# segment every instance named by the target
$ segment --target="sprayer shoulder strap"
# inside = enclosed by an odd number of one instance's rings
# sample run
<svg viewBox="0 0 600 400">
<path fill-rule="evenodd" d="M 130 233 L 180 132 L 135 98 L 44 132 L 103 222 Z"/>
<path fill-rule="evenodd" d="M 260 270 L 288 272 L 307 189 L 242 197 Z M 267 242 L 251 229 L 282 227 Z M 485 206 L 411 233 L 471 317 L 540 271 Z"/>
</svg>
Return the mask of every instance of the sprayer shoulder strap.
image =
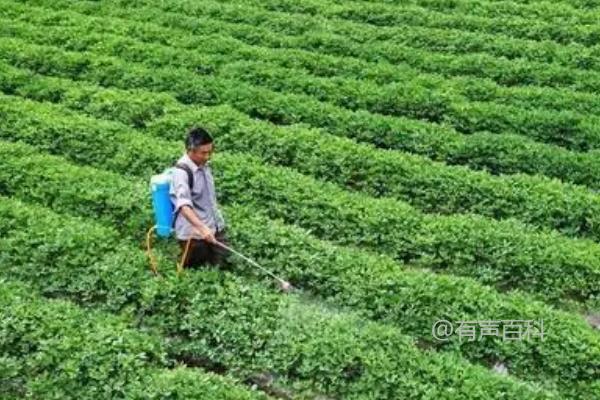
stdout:
<svg viewBox="0 0 600 400">
<path fill-rule="evenodd" d="M 183 170 L 187 173 L 188 179 L 188 184 L 190 192 L 190 196 L 191 195 L 194 184 L 194 179 L 193 172 L 189 166 L 185 164 L 181 163 L 177 163 L 174 167 Z M 172 227 L 174 227 L 178 216 L 181 210 L 177 210 L 173 216 Z"/>
<path fill-rule="evenodd" d="M 174 168 L 176 168 L 184 170 L 187 174 L 188 178 L 188 184 L 191 192 L 193 188 L 194 184 L 194 179 L 193 172 L 189 166 L 185 164 L 181 163 L 177 163 Z"/>
</svg>

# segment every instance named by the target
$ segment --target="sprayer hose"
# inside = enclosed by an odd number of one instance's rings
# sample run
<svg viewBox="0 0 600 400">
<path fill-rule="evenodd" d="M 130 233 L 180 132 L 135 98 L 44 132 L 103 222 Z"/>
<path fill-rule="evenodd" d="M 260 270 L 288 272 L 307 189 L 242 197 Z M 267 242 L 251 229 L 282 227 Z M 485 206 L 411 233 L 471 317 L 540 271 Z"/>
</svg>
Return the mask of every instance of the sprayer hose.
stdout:
<svg viewBox="0 0 600 400">
<path fill-rule="evenodd" d="M 158 268 L 158 264 L 155 256 L 152 251 L 152 241 L 153 235 L 156 229 L 156 226 L 152 226 L 147 232 L 146 237 L 146 251 L 149 259 L 150 267 L 152 271 L 155 275 L 159 275 Z M 180 274 L 183 272 L 183 268 L 187 260 L 189 249 L 191 244 L 192 238 L 190 237 L 187 241 L 182 257 L 180 261 L 177 265 L 177 273 Z"/>
</svg>

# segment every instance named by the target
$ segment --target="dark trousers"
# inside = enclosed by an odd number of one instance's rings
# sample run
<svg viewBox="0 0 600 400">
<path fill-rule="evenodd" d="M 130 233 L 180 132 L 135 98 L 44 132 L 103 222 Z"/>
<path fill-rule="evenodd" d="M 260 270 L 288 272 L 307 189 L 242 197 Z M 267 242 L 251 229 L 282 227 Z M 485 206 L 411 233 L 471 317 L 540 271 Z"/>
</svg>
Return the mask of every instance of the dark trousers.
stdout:
<svg viewBox="0 0 600 400">
<path fill-rule="evenodd" d="M 186 259 L 183 263 L 184 268 L 196 267 L 208 264 L 222 267 L 228 265 L 228 251 L 217 245 L 198 239 L 191 239 L 190 245 L 188 250 Z M 225 231 L 217 231 L 215 235 L 216 240 L 228 246 L 229 244 Z M 186 240 L 178 240 L 181 250 L 180 259 L 183 257 L 188 241 Z"/>
</svg>

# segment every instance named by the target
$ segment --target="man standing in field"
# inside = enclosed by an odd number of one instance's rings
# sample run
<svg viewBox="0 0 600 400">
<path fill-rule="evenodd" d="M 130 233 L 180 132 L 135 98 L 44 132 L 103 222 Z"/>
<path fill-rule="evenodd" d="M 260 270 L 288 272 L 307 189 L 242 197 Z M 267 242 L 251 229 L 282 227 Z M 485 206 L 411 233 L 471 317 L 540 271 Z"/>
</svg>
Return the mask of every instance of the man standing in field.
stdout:
<svg viewBox="0 0 600 400">
<path fill-rule="evenodd" d="M 212 137 L 204 128 L 194 128 L 189 131 L 185 141 L 186 153 L 177 161 L 170 190 L 170 196 L 174 206 L 175 215 L 174 222 L 175 235 L 180 245 L 183 254 L 188 246 L 186 257 L 182 262 L 184 267 L 196 266 L 202 264 L 223 265 L 226 258 L 226 250 L 216 244 L 218 242 L 228 245 L 225 233 L 225 223 L 221 213 L 217 206 L 215 188 L 209 161 L 214 149 Z"/>
</svg>

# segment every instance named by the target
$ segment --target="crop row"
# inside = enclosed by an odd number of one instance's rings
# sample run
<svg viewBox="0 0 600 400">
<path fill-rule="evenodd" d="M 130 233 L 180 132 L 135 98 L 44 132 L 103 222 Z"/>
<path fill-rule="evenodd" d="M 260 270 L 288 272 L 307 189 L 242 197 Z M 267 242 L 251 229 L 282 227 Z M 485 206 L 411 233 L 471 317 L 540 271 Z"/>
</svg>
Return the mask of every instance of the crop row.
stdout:
<svg viewBox="0 0 600 400">
<path fill-rule="evenodd" d="M 218 33 L 207 35 L 193 35 L 183 30 L 160 27 L 151 23 L 143 23 L 108 17 L 96 17 L 65 10 L 53 11 L 49 9 L 20 5 L 5 1 L 0 3 L 4 6 L 2 16 L 8 20 L 1 26 L 4 32 L 19 36 L 34 35 L 43 26 L 57 27 L 61 25 L 62 30 L 50 29 L 51 36 L 67 34 L 69 28 L 110 35 L 119 35 L 149 43 L 159 44 L 186 49 L 201 50 L 202 58 L 196 53 L 182 55 L 178 52 L 171 55 L 173 64 L 194 60 L 196 71 L 201 67 L 202 73 L 210 73 L 223 63 L 251 59 L 265 61 L 279 66 L 303 69 L 317 76 L 369 79 L 379 84 L 386 84 L 398 81 L 417 81 L 422 85 L 440 88 L 449 93 L 454 93 L 473 101 L 490 101 L 527 108 L 547 108 L 555 110 L 569 110 L 584 113 L 599 113 L 600 109 L 595 95 L 540 87 L 506 87 L 500 86 L 487 79 L 473 78 L 454 78 L 450 79 L 433 74 L 427 74 L 406 66 L 367 62 L 355 58 L 320 55 L 304 50 L 273 48 L 249 45 L 235 38 Z M 111 42 L 138 54 L 149 52 L 140 46 L 124 40 L 119 41 L 113 36 Z M 65 43 L 67 47 L 80 50 L 92 43 L 79 43 L 66 39 Z M 15 20 L 36 24 L 37 29 L 15 23 Z"/>
<path fill-rule="evenodd" d="M 269 374 L 280 387 L 292 387 L 301 397 L 311 397 L 318 393 L 345 398 L 362 398 L 367 395 L 383 398 L 395 398 L 407 394 L 416 398 L 432 393 L 438 398 L 470 398 L 472 390 L 493 397 L 546 398 L 548 394 L 512 380 L 497 376 L 479 367 L 472 366 L 451 355 L 424 354 L 406 337 L 393 328 L 363 321 L 352 314 L 332 311 L 306 302 L 297 296 L 283 296 L 251 282 L 226 273 L 199 271 L 187 274 L 181 280 L 171 275 L 161 279 L 152 278 L 146 268 L 147 261 L 143 252 L 130 245 L 117 245 L 118 235 L 89 221 L 82 226 L 83 221 L 14 202 L 4 201 L 1 206 L 2 222 L 19 223 L 2 242 L 10 249 L 2 260 L 2 275 L 30 281 L 43 292 L 57 293 L 103 310 L 110 308 L 129 309 L 140 328 L 155 330 L 170 338 L 169 353 L 189 363 L 205 363 L 228 371 L 238 377 L 249 379 L 256 373 Z M 33 256 L 17 249 L 30 247 L 41 240 L 46 243 Z M 110 254 L 89 245 L 88 240 L 101 241 L 111 248 Z M 80 254 L 74 261 L 70 257 L 74 254 Z"/>
<path fill-rule="evenodd" d="M 137 331 L 120 318 L 104 313 L 82 309 L 67 301 L 43 299 L 33 293 L 30 287 L 22 283 L 3 280 L 0 286 L 0 353 L 2 360 L 2 385 L 0 395 L 5 396 L 52 399 L 65 398 L 92 399 L 177 399 L 265 399 L 262 395 L 242 389 L 229 380 L 196 370 L 178 367 L 174 369 L 168 358 L 161 338 Z M 15 204 L 19 210 L 24 205 L 2 198 L 0 208 Z M 8 265 L 3 259 L 0 263 L 4 269 Z M 2 244 L 7 244 L 3 235 Z"/>
<path fill-rule="evenodd" d="M 290 6 L 291 11 L 270 12 L 268 17 L 277 20 L 283 16 L 292 16 L 296 24 L 304 29 L 300 32 L 294 28 L 294 33 L 305 33 L 309 31 L 324 31 L 343 36 L 357 43 L 391 43 L 404 45 L 416 49 L 454 54 L 485 53 L 492 56 L 513 59 L 518 58 L 533 62 L 555 63 L 572 68 L 595 69 L 599 64 L 600 58 L 597 49 L 591 49 L 578 44 L 559 44 L 548 41 L 540 42 L 502 35 L 451 29 L 444 29 L 415 25 L 376 25 L 354 22 L 335 15 L 341 9 L 348 9 L 347 4 L 341 5 L 325 1 L 320 3 L 314 2 L 320 10 L 317 14 L 308 15 L 294 12 L 295 5 Z M 272 6 L 277 7 L 281 6 L 281 0 L 270 0 L 265 2 L 242 0 L 227 0 L 228 7 L 235 5 L 250 9 L 252 12 L 261 13 L 265 8 L 272 11 Z M 225 12 L 234 14 L 225 7 Z M 254 11 L 256 7 L 260 7 L 259 11 Z"/>
<path fill-rule="evenodd" d="M 567 111 L 555 113 L 545 109 L 523 110 L 517 107 L 484 102 L 469 102 L 460 97 L 425 88 L 433 84 L 425 82 L 398 83 L 384 87 L 347 79 L 329 79 L 312 77 L 296 69 L 278 68 L 258 62 L 239 62 L 222 68 L 221 74 L 237 80 L 248 80 L 252 83 L 281 91 L 290 90 L 311 95 L 322 100 L 326 100 L 351 109 L 362 108 L 386 114 L 399 114 L 454 124 L 458 130 L 472 134 L 481 130 L 500 132 L 510 130 L 576 148 L 594 147 L 599 140 L 596 118 Z M 168 47 L 145 44 L 133 45 L 129 39 L 117 37 L 110 41 L 103 35 L 89 38 L 85 46 L 90 47 L 102 38 L 99 51 L 103 53 L 116 54 L 130 60 L 147 59 L 154 65 L 172 65 L 176 60 L 191 69 L 197 69 L 199 64 L 206 64 L 206 58 L 190 51 L 184 52 Z M 63 28 L 52 37 L 50 30 L 36 31 L 23 25 L 17 32 L 43 43 L 59 43 L 72 42 L 72 38 L 84 36 L 81 30 L 68 33 Z M 82 45 L 77 43 L 76 48 L 82 49 Z M 553 148 L 544 148 L 548 153 Z M 98 52 L 98 44 L 93 48 Z M 467 90 L 479 90 L 473 87 Z"/>
<path fill-rule="evenodd" d="M 500 7 L 497 2 L 465 2 L 468 11 L 457 13 L 432 10 L 431 7 L 426 8 L 396 3 L 390 4 L 358 2 L 333 3 L 329 1 L 320 2 L 311 0 L 300 3 L 296 2 L 276 0 L 269 0 L 259 4 L 269 10 L 341 18 L 364 24 L 370 24 L 383 27 L 390 26 L 425 26 L 444 29 L 459 29 L 464 31 L 506 35 L 513 38 L 535 40 L 554 47 L 551 41 L 572 47 L 574 43 L 584 46 L 595 46 L 600 36 L 598 28 L 593 24 L 598 18 L 595 11 L 591 13 L 587 10 L 578 10 L 572 18 L 581 22 L 580 24 L 571 23 L 564 24 L 568 14 L 564 13 L 564 7 L 558 8 L 555 1 L 542 7 L 537 3 L 530 8 L 535 12 L 535 18 L 507 15 L 506 1 Z M 477 5 L 487 5 L 493 12 L 494 16 L 474 15 Z M 558 20 L 543 20 L 543 16 L 552 13 L 558 16 Z M 446 4 L 456 7 L 456 1 L 451 2 L 433 2 L 436 6 Z"/>
<path fill-rule="evenodd" d="M 574 70 L 568 67 L 519 59 L 511 60 L 486 54 L 466 54 L 462 55 L 446 54 L 382 42 L 350 42 L 347 37 L 348 33 L 338 34 L 329 31 L 337 25 L 324 23 L 320 30 L 311 30 L 301 34 L 296 34 L 293 29 L 297 17 L 284 13 L 272 13 L 256 10 L 253 14 L 248 7 L 229 7 L 220 3 L 214 3 L 214 7 L 202 6 L 188 0 L 178 0 L 157 6 L 131 9 L 126 2 L 116 0 L 95 10 L 100 13 L 104 13 L 104 8 L 110 8 L 111 15 L 124 16 L 136 20 L 148 20 L 145 14 L 160 11 L 162 18 L 156 15 L 151 16 L 153 21 L 171 27 L 175 18 L 179 19 L 180 27 L 185 28 L 186 18 L 207 18 L 230 23 L 234 36 L 255 43 L 267 44 L 271 47 L 305 48 L 328 54 L 357 57 L 372 61 L 386 60 L 392 63 L 406 63 L 423 71 L 440 73 L 445 76 L 460 75 L 471 75 L 491 78 L 505 85 L 524 85 L 535 84 L 554 87 L 566 86 L 573 89 L 593 92 L 597 91 L 599 73 L 595 71 Z M 275 34 L 275 40 L 271 41 L 261 35 L 257 36 L 259 32 Z M 136 11 L 136 15 L 131 15 L 131 11 Z"/>
<path fill-rule="evenodd" d="M 308 95 L 318 100 L 331 103 L 350 110 L 362 110 L 385 115 L 402 116 L 451 125 L 460 132 L 471 134 L 480 131 L 501 132 L 513 132 L 539 140 L 578 150 L 594 149 L 600 147 L 600 124 L 595 117 L 575 113 L 571 111 L 551 111 L 544 109 L 531 109 L 523 110 L 518 107 L 485 102 L 472 102 L 443 88 L 431 88 L 437 86 L 432 82 L 424 82 L 419 79 L 397 82 L 384 86 L 348 78 L 319 78 L 306 73 L 300 69 L 278 67 L 259 61 L 232 61 L 225 59 L 226 64 L 215 68 L 216 75 L 265 87 L 280 92 L 292 92 Z M 106 43 L 107 38 L 102 34 L 103 41 L 93 49 L 103 54 L 117 55 L 131 61 L 148 60 L 152 65 L 184 67 L 197 72 L 198 65 L 205 65 L 202 54 L 197 51 L 143 43 L 138 43 L 137 48 L 131 48 L 131 39 L 116 35 L 116 43 Z M 52 37 L 53 28 L 38 29 L 30 25 L 25 25 L 19 31 L 18 36 L 33 38 L 37 43 L 57 45 L 79 38 L 76 45 L 80 50 L 86 50 L 81 42 L 91 46 L 95 41 L 87 42 L 89 29 L 84 26 L 67 31 L 63 28 L 57 31 L 57 37 Z"/>
<path fill-rule="evenodd" d="M 211 131 L 218 135 L 219 147 L 230 151 L 249 152 L 271 163 L 292 167 L 303 173 L 334 182 L 349 189 L 362 191 L 375 196 L 390 196 L 409 202 L 424 212 L 453 213 L 476 213 L 498 219 L 513 217 L 539 227 L 554 228 L 568 235 L 587 237 L 600 240 L 599 223 L 595 222 L 599 215 L 600 197 L 586 190 L 530 176 L 495 177 L 463 168 L 450 167 L 398 152 L 387 152 L 300 126 L 280 127 L 268 123 L 256 121 L 228 107 L 199 109 L 180 105 L 172 96 L 137 90 L 133 92 L 105 89 L 92 85 L 67 81 L 63 79 L 42 77 L 0 63 L 0 90 L 6 93 L 13 93 L 40 101 L 59 102 L 65 106 L 100 118 L 120 121 L 137 128 L 144 128 L 155 136 L 170 139 L 180 138 L 187 127 L 199 122 L 211 126 Z M 168 89 L 175 91 L 190 89 L 181 78 L 181 89 L 176 85 Z M 17 126 L 24 126 L 28 118 L 24 118 Z M 232 88 L 231 93 L 240 91 Z M 128 84 L 115 84 L 124 87 Z"/>
<path fill-rule="evenodd" d="M 230 155 L 216 160 L 222 194 L 227 201 L 247 204 L 276 218 L 310 229 L 318 236 L 339 244 L 359 246 L 393 256 L 396 260 L 412 261 L 420 266 L 443 272 L 469 276 L 504 289 L 519 288 L 552 302 L 560 298 L 593 303 L 598 294 L 599 246 L 591 241 L 567 239 L 555 233 L 538 233 L 515 221 L 498 222 L 472 215 L 440 216 L 422 214 L 404 203 L 390 199 L 373 199 L 361 194 L 348 193 L 329 183 L 322 183 L 285 168 L 264 166 L 252 157 Z M 113 170 L 121 162 L 129 166 L 115 169 L 142 176 L 147 176 L 173 162 L 173 154 L 180 145 L 142 135 L 117 124 L 76 115 L 58 107 L 3 98 L 3 138 L 10 140 L 25 140 L 44 150 L 64 155 L 73 160 Z M 33 137 L 27 132 L 35 132 Z"/>
<path fill-rule="evenodd" d="M 578 114 L 570 111 L 550 111 L 543 109 L 523 109 L 517 107 L 486 102 L 470 102 L 459 96 L 455 96 L 437 88 L 429 88 L 416 82 L 397 82 L 383 87 L 358 80 L 342 78 L 322 78 L 314 77 L 297 69 L 276 67 L 260 61 L 241 61 L 222 66 L 214 75 L 220 77 L 243 81 L 279 92 L 288 93 L 306 94 L 320 101 L 329 102 L 349 110 L 364 110 L 380 115 L 401 116 L 449 125 L 461 133 L 472 134 L 481 131 L 496 133 L 514 133 L 529 137 L 535 140 L 564 147 L 578 151 L 600 148 L 600 121 L 598 117 Z M 158 58 L 169 53 L 165 52 L 154 52 Z"/>
<path fill-rule="evenodd" d="M 597 11 L 586 9 L 577 9 L 573 3 L 568 1 L 526 0 L 516 1 L 512 0 L 471 2 L 468 0 L 455 0 L 449 2 L 434 0 L 411 0 L 400 5 L 395 9 L 402 9 L 402 5 L 409 4 L 440 12 L 458 14 L 470 13 L 468 14 L 488 18 L 494 18 L 498 16 L 512 16 L 521 17 L 529 19 L 537 19 L 549 22 L 558 22 L 566 17 L 574 21 L 585 24 L 592 23 L 599 17 Z M 381 3 L 388 4 L 393 3 L 393 1 L 385 0 L 382 2 L 370 0 L 360 1 L 343 2 L 345 4 L 351 4 L 357 6 L 368 4 L 372 5 Z M 314 4 L 310 2 L 307 4 Z"/>
<path fill-rule="evenodd" d="M 155 23 L 165 27 L 182 29 L 194 34 L 226 33 L 249 44 L 255 44 L 277 48 L 292 48 L 308 50 L 338 56 L 350 56 L 373 62 L 386 61 L 393 64 L 404 63 L 425 72 L 437 73 L 444 76 L 469 75 L 491 79 L 503 85 L 538 85 L 554 87 L 567 87 L 577 91 L 597 92 L 600 87 L 600 72 L 576 70 L 558 65 L 549 65 L 545 63 L 536 63 L 525 60 L 510 60 L 480 53 L 461 55 L 444 54 L 411 48 L 407 46 L 384 43 L 357 43 L 349 41 L 345 36 L 324 32 L 309 32 L 297 35 L 287 33 L 294 25 L 294 18 L 285 14 L 280 15 L 277 21 L 268 18 L 268 11 L 250 13 L 247 7 L 229 7 L 231 11 L 228 16 L 221 8 L 227 6 L 217 2 L 213 8 L 195 3 L 174 2 L 155 4 L 150 7 L 144 6 L 143 1 L 134 8 L 126 8 L 131 4 L 112 0 L 111 2 L 67 4 L 66 8 L 86 14 L 117 17 L 138 21 Z"/>
<path fill-rule="evenodd" d="M 600 343 L 581 319 L 557 312 L 521 296 L 500 296 L 470 280 L 439 276 L 403 268 L 388 258 L 335 246 L 313 239 L 304 232 L 269 220 L 249 208 L 236 206 L 226 208 L 233 240 L 238 247 L 278 273 L 289 277 L 296 286 L 306 288 L 322 297 L 329 303 L 351 308 L 366 317 L 394 324 L 423 343 L 464 356 L 473 361 L 486 363 L 493 359 L 502 359 L 510 365 L 511 373 L 531 380 L 532 373 L 537 379 L 552 379 L 559 375 L 562 381 L 586 381 L 595 377 L 584 371 L 591 371 L 600 350 Z M 143 183 L 91 168 L 76 167 L 52 156 L 37 156 L 25 161 L 23 156 L 32 152 L 32 148 L 22 145 L 3 144 L 0 150 L 7 170 L 28 170 L 27 176 L 11 178 L 8 173 L 3 173 L 0 181 L 5 193 L 51 206 L 59 211 L 77 214 L 116 226 L 127 236 L 134 237 L 149 223 L 148 207 L 141 206 L 145 193 L 140 190 Z M 483 343 L 460 341 L 455 338 L 448 342 L 431 341 L 431 324 L 438 318 L 479 318 L 493 312 L 506 318 L 544 319 L 546 326 L 551 325 L 553 334 L 542 342 L 533 340 L 517 344 L 504 342 L 499 337 Z M 562 355 L 575 340 L 579 353 L 578 359 L 565 359 Z M 33 196 L 27 196 L 37 181 L 47 182 L 43 190 Z M 544 358 L 532 357 L 543 347 L 546 353 Z M 124 210 L 131 209 L 130 216 L 124 216 Z M 64 185 L 73 189 L 63 191 Z"/>
<path fill-rule="evenodd" d="M 136 77 L 128 78 L 128 86 L 159 91 L 172 91 L 178 88 L 177 99 L 184 103 L 213 104 L 227 102 L 254 117 L 259 117 L 281 124 L 297 122 L 307 122 L 317 126 L 322 125 L 332 133 L 374 143 L 380 147 L 404 148 L 422 153 L 446 153 L 444 157 L 463 162 L 475 157 L 475 163 L 492 163 L 496 168 L 496 154 L 501 150 L 509 150 L 506 159 L 497 161 L 503 165 L 508 162 L 510 169 L 538 169 L 541 160 L 542 169 L 570 180 L 596 186 L 588 181 L 597 179 L 595 164 L 599 161 L 595 154 L 577 155 L 547 147 L 531 145 L 524 147 L 520 138 L 512 136 L 496 138 L 492 135 L 478 135 L 471 141 L 446 128 L 421 124 L 401 119 L 375 116 L 369 113 L 348 111 L 316 101 L 307 96 L 285 95 L 236 82 L 198 75 L 186 70 L 171 68 L 150 68 L 92 54 L 71 53 L 48 47 L 29 45 L 17 40 L 5 40 L 0 46 L 1 56 L 10 63 L 33 69 L 37 72 L 54 74 L 75 79 L 92 79 L 104 84 L 119 84 L 125 78 L 118 79 L 113 76 L 116 68 L 122 75 L 135 73 Z M 104 71 L 112 69 L 108 78 Z"/>
<path fill-rule="evenodd" d="M 467 32 L 454 29 L 444 29 L 416 26 L 411 26 L 410 29 L 386 26 L 377 26 L 365 24 L 358 24 L 337 18 L 329 21 L 330 25 L 326 28 L 328 32 L 345 36 L 349 39 L 359 43 L 370 42 L 391 42 L 417 48 L 440 52 L 460 54 L 481 52 L 498 57 L 505 57 L 510 59 L 521 58 L 534 62 L 557 63 L 573 68 L 593 69 L 599 65 L 600 57 L 597 52 L 580 45 L 560 45 L 549 42 L 541 43 L 529 40 L 518 39 L 495 35 Z M 318 4 L 323 12 L 316 17 L 308 16 L 301 14 L 293 14 L 294 18 L 292 25 L 287 25 L 286 32 L 296 34 L 302 34 L 312 30 L 322 30 L 321 26 L 324 21 L 320 16 L 331 16 L 331 12 L 340 6 L 323 3 Z M 262 2 L 244 2 L 244 7 L 259 15 L 265 12 L 259 8 L 266 6 Z M 222 4 L 215 8 L 215 2 L 206 2 L 211 14 L 221 18 L 215 10 L 231 9 L 231 5 L 226 6 Z M 61 4 L 54 4 L 43 0 L 33 3 L 59 10 L 63 9 Z M 279 28 L 277 13 L 269 13 L 275 17 L 275 22 Z"/>
<path fill-rule="evenodd" d="M 408 94 L 399 99 L 396 93 L 397 85 L 388 87 L 388 102 L 380 104 L 377 94 L 380 90 L 375 86 L 371 87 L 372 99 L 364 102 L 354 96 L 349 104 L 348 96 L 369 87 L 354 88 L 352 83 L 346 85 L 346 91 L 331 87 L 330 80 L 309 80 L 310 86 L 306 86 L 306 79 L 290 78 L 286 84 L 268 76 L 274 86 L 279 88 L 300 87 L 295 90 L 304 90 L 314 94 L 314 82 L 319 83 L 330 94 L 316 93 L 322 97 L 332 97 L 347 106 L 356 107 L 356 103 L 367 103 L 379 110 L 383 107 L 405 113 L 432 118 L 443 118 L 443 108 L 460 108 L 458 114 L 450 110 L 451 117 L 467 131 L 489 128 L 497 131 L 517 125 L 522 132 L 551 137 L 555 140 L 566 143 L 574 141 L 567 132 L 583 134 L 584 138 L 578 141 L 581 146 L 590 146 L 584 135 L 594 135 L 596 123 L 592 119 L 568 112 L 554 113 L 543 110 L 527 112 L 521 111 L 509 113 L 513 108 L 485 103 L 468 103 L 466 108 L 456 103 L 451 107 L 447 106 L 448 98 L 432 99 L 430 91 L 422 88 L 431 84 L 425 82 L 423 87 L 410 85 L 411 93 L 421 95 L 417 102 Z M 492 137 L 488 134 L 475 134 L 473 138 L 465 138 L 446 128 L 436 125 L 422 125 L 422 130 L 427 128 L 436 139 L 425 137 L 423 131 L 408 140 L 401 136 L 395 143 L 384 144 L 435 156 L 453 163 L 457 162 L 490 169 L 494 172 L 510 173 L 515 172 L 539 172 L 577 183 L 585 183 L 589 176 L 596 177 L 595 169 L 590 167 L 591 160 L 597 160 L 596 155 L 574 155 L 552 146 L 545 146 L 513 136 Z M 175 49 L 145 45 L 133 45 L 129 39 L 117 38 L 109 42 L 105 35 L 88 38 L 86 48 L 98 41 L 102 42 L 100 52 L 121 55 L 126 58 L 136 60 L 141 59 L 150 60 L 152 65 L 172 64 L 176 59 L 197 69 L 200 64 L 205 68 L 209 62 L 205 56 L 199 57 L 194 53 L 187 52 L 183 58 Z M 51 35 L 48 29 L 42 30 L 11 27 L 12 33 L 18 32 L 42 42 L 73 42 L 69 38 L 82 36 L 75 31 L 69 35 L 63 30 Z M 393 118 L 382 121 L 401 132 L 419 129 L 419 123 L 415 121 Z M 308 102 L 329 110 L 343 118 L 352 114 L 327 104 L 306 98 Z M 269 73 L 288 78 L 287 69 L 271 69 Z M 361 129 L 381 130 L 381 124 L 374 121 Z M 502 147 L 504 156 L 490 155 L 490 149 L 495 149 L 495 145 Z M 256 70 L 254 78 L 262 82 L 265 73 Z M 311 121 L 315 116 L 300 114 L 297 118 Z M 460 115 L 467 116 L 472 114 L 473 119 L 465 124 Z M 384 117 L 367 114 L 363 114 L 370 119 L 379 119 Z M 478 91 L 477 87 L 470 87 L 467 91 Z M 342 125 L 340 133 L 348 134 Z M 81 49 L 81 44 L 77 42 L 74 48 Z M 332 124 L 331 117 L 323 122 Z M 467 156 L 473 151 L 473 161 Z M 515 114 L 511 117 L 497 115 Z M 295 109 L 291 117 L 299 113 Z M 242 70 L 243 76 L 249 72 Z M 6 30 L 9 24 L 3 24 Z"/>
<path fill-rule="evenodd" d="M 502 135 L 498 137 L 485 133 L 478 133 L 465 137 L 446 127 L 397 118 L 380 117 L 365 113 L 354 113 L 302 96 L 284 96 L 271 92 L 258 95 L 260 88 L 249 88 L 255 91 L 248 97 L 253 100 L 249 102 L 240 94 L 224 99 L 239 108 L 277 122 L 309 122 L 315 125 L 323 125 L 333 133 L 339 135 L 348 135 L 360 140 L 370 141 L 380 146 L 402 149 L 422 154 L 451 163 L 466 164 L 475 168 L 484 168 L 495 173 L 511 173 L 522 172 L 541 173 L 567 181 L 584 184 L 595 188 L 598 175 L 598 156 L 594 154 L 574 154 L 555 147 L 532 142 L 522 137 L 511 135 Z M 105 52 L 108 45 L 116 54 L 137 55 L 135 59 L 144 58 L 151 61 L 155 57 L 141 57 L 149 52 L 148 47 L 132 46 L 129 41 L 119 40 L 107 42 L 104 34 L 93 38 L 89 38 L 87 46 L 97 41 L 101 42 Z M 173 51 L 162 59 L 179 60 L 178 53 Z M 57 34 L 52 41 L 60 40 L 67 43 L 74 42 L 66 37 Z M 198 63 L 206 66 L 208 60 L 204 56 Z M 14 56 L 14 45 L 10 45 L 8 51 Z M 306 103 L 310 108 L 297 106 L 299 102 Z M 263 100 L 258 110 L 255 102 Z M 28 45 L 19 45 L 24 52 Z M 320 110 L 330 115 L 324 118 Z M 41 49 L 38 51 L 45 54 L 48 50 Z M 53 36 L 45 32 L 44 37 Z M 11 24 L 3 24 L 4 29 Z M 53 69 L 61 69 L 59 64 Z M 198 59 L 191 56 L 192 61 Z M 285 101 L 290 98 L 294 101 Z"/>
</svg>

